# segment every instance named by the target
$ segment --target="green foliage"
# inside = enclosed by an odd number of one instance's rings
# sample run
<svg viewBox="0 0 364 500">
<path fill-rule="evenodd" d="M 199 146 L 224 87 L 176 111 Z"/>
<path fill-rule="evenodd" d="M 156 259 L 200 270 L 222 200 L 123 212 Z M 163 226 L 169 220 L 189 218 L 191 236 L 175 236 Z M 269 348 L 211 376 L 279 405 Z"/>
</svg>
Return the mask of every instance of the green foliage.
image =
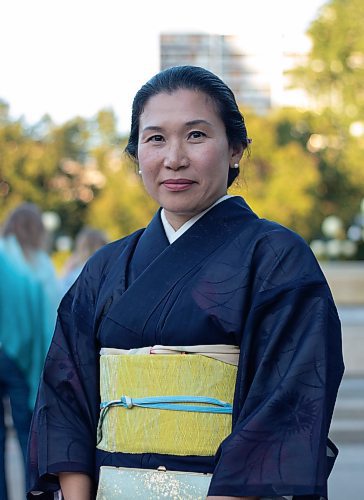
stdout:
<svg viewBox="0 0 364 500">
<path fill-rule="evenodd" d="M 250 156 L 245 162 L 242 179 L 230 189 L 230 193 L 242 195 L 258 215 L 281 223 L 299 232 L 303 237 L 310 238 L 312 229 L 312 219 L 315 214 L 315 188 L 319 181 L 317 162 L 298 142 L 284 138 L 284 144 L 279 132 L 283 130 L 282 122 L 276 116 L 266 117 L 260 117 L 252 115 L 245 117 L 249 128 L 249 134 L 253 139 Z"/>
<path fill-rule="evenodd" d="M 364 2 L 360 0 L 332 0 L 323 6 L 319 16 L 310 26 L 308 33 L 312 41 L 312 47 L 306 64 L 296 69 L 293 73 L 295 85 L 303 87 L 309 91 L 310 96 L 321 107 L 331 108 L 336 114 L 343 114 L 342 118 L 351 119 L 361 116 L 364 108 L 364 33 L 363 29 L 364 17 Z"/>
<path fill-rule="evenodd" d="M 349 133 L 344 133 L 343 128 L 338 120 L 333 120 L 331 109 L 326 109 L 319 114 L 312 111 L 296 111 L 280 110 L 282 120 L 290 121 L 289 130 L 290 139 L 298 142 L 316 161 L 319 177 L 315 190 L 315 211 L 319 224 L 312 227 L 313 235 L 318 236 L 322 220 L 332 214 L 338 215 L 343 221 L 346 226 L 351 224 L 360 204 L 364 190 L 364 171 L 360 164 L 363 151 L 363 138 L 352 137 Z"/>
<path fill-rule="evenodd" d="M 250 113 L 245 117 L 250 135 L 253 139 L 250 157 L 245 158 L 243 172 L 231 189 L 231 193 L 241 194 L 260 216 L 275 220 L 299 232 L 309 241 L 321 235 L 321 224 L 324 218 L 332 214 L 339 216 L 348 228 L 357 213 L 364 191 L 364 169 L 362 165 L 364 150 L 364 3 L 360 0 L 329 0 L 308 30 L 313 44 L 305 64 L 291 72 L 292 84 L 306 90 L 313 105 L 311 110 L 280 109 L 263 118 Z M 125 139 L 118 135 L 116 117 L 112 109 L 102 109 L 90 120 L 77 117 L 61 125 L 55 125 L 48 115 L 30 128 L 21 121 L 10 119 L 8 105 L 0 100 L 0 223 L 14 206 L 23 201 L 35 202 L 44 210 L 52 210 L 60 215 L 62 223 L 59 233 L 74 236 L 86 224 L 104 230 L 111 239 L 119 238 L 147 224 L 157 207 L 145 192 L 135 166 L 124 155 Z"/>
<path fill-rule="evenodd" d="M 111 239 L 116 239 L 124 236 L 138 229 L 147 225 L 157 208 L 156 204 L 145 191 L 139 175 L 137 175 L 135 166 L 124 157 L 121 150 L 112 150 L 103 159 L 103 172 L 105 176 L 105 186 L 100 194 L 90 206 L 87 219 L 88 223 L 107 232 Z"/>
<path fill-rule="evenodd" d="M 317 213 L 322 219 L 331 214 L 338 215 L 347 227 L 351 224 L 359 208 L 364 192 L 364 170 L 362 164 L 364 149 L 364 123 L 363 119 L 364 107 L 364 2 L 360 0 L 331 0 L 322 8 L 318 17 L 307 31 L 313 43 L 305 64 L 291 72 L 293 85 L 304 88 L 308 92 L 314 111 L 305 114 L 304 120 L 308 134 L 298 134 L 297 139 L 306 143 L 309 151 L 317 158 L 320 177 L 317 193 Z"/>
<path fill-rule="evenodd" d="M 39 205 L 42 209 L 57 212 L 61 219 L 62 223 L 59 233 L 74 236 L 86 224 L 105 230 L 111 239 L 118 238 L 148 223 L 156 208 L 155 203 L 146 195 L 140 179 L 135 172 L 135 168 L 123 156 L 122 150 L 126 144 L 118 135 L 115 116 L 112 110 L 101 110 L 94 119 L 88 121 L 77 117 L 59 126 L 54 125 L 51 119 L 47 116 L 32 127 L 26 127 L 20 120 L 11 120 L 6 103 L 0 103 L 0 216 L 3 221 L 8 212 L 23 201 L 30 201 Z"/>
</svg>

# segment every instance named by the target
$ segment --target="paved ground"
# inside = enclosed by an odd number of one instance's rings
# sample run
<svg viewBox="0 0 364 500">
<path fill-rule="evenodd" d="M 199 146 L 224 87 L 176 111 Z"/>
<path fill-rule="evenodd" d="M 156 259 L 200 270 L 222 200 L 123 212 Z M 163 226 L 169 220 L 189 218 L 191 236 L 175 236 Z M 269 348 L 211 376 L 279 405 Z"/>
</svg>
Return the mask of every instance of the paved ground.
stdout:
<svg viewBox="0 0 364 500">
<path fill-rule="evenodd" d="M 364 377 L 354 377 L 346 376 L 343 381 L 340 388 L 332 422 L 330 436 L 339 449 L 339 455 L 336 462 L 329 481 L 329 495 L 330 500 L 364 500 Z"/>
<path fill-rule="evenodd" d="M 12 428 L 8 434 L 6 453 L 7 459 L 8 493 L 9 500 L 25 500 L 24 479 L 24 472 L 20 448 L 19 446 L 13 429 Z"/>
<path fill-rule="evenodd" d="M 364 306 L 359 307 L 347 306 L 342 306 L 337 309 L 342 323 L 343 336 L 343 351 L 346 370 L 346 375 L 364 377 Z"/>
<path fill-rule="evenodd" d="M 364 446 L 362 443 L 357 445 L 337 443 L 340 450 L 340 453 L 329 480 L 329 500 L 363 500 L 364 496 Z"/>
</svg>

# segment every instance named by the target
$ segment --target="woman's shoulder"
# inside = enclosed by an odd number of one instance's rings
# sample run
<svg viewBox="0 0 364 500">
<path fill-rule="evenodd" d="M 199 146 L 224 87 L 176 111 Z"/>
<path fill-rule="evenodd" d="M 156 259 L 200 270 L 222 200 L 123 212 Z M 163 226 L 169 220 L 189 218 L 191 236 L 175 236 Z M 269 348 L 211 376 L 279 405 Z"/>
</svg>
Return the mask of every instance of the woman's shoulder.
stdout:
<svg viewBox="0 0 364 500">
<path fill-rule="evenodd" d="M 310 282 L 321 283 L 325 283 L 325 279 L 319 264 L 309 245 L 304 238 L 294 231 L 278 223 L 263 219 L 259 221 L 259 230 L 252 248 L 251 257 L 251 265 L 253 273 L 259 282 L 261 290 L 288 285 L 294 283 L 298 286 Z"/>
<path fill-rule="evenodd" d="M 274 221 L 259 218 L 261 231 L 258 238 L 262 243 L 277 249 L 282 248 L 286 250 L 291 249 L 296 249 L 300 251 L 311 251 L 308 244 L 303 237 L 293 230 Z"/>
<path fill-rule="evenodd" d="M 302 236 L 293 230 L 275 221 L 263 218 L 256 214 L 243 198 L 235 195 L 231 200 L 238 206 L 239 212 L 239 216 L 242 221 L 241 230 L 237 236 L 244 239 L 249 234 L 249 240 L 252 246 L 267 245 L 271 247 L 282 247 L 286 249 L 293 247 L 299 249 L 303 249 L 310 252 L 309 246 Z M 247 213 L 251 216 L 241 218 L 240 211 L 246 215 Z"/>
</svg>

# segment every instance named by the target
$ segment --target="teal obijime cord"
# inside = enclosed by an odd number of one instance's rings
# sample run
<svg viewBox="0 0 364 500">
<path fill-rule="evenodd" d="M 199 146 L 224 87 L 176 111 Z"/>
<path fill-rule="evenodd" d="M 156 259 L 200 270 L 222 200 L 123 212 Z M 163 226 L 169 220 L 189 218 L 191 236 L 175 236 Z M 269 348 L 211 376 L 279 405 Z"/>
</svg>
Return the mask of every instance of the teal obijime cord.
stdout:
<svg viewBox="0 0 364 500">
<path fill-rule="evenodd" d="M 232 414 L 232 404 L 213 398 L 198 396 L 158 396 L 139 398 L 133 398 L 123 395 L 120 399 L 103 402 L 99 405 L 101 410 L 97 431 L 97 445 L 102 441 L 102 428 L 103 422 L 107 414 L 111 407 L 120 406 L 127 409 L 131 409 L 135 407 L 164 410 L 182 411 L 206 413 L 227 414 Z M 204 404 L 209 406 L 200 406 L 192 403 Z"/>
</svg>

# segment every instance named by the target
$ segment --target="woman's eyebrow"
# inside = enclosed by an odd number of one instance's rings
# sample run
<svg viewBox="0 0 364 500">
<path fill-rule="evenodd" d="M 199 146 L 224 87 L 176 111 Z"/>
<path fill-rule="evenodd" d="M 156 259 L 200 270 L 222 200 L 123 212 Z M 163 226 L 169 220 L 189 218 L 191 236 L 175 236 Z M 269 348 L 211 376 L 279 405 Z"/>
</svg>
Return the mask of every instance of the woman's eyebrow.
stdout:
<svg viewBox="0 0 364 500">
<path fill-rule="evenodd" d="M 186 122 L 183 127 L 189 127 L 199 125 L 206 125 L 211 127 L 212 125 L 211 123 L 204 119 L 197 119 Z M 150 125 L 143 128 L 142 131 L 143 133 L 147 131 L 156 131 L 160 132 L 164 130 L 164 128 L 159 126 Z"/>
<path fill-rule="evenodd" d="M 141 130 L 143 131 L 141 132 L 150 131 L 162 131 L 163 129 L 162 127 L 156 126 L 147 126 Z"/>
<path fill-rule="evenodd" d="M 189 121 L 185 124 L 187 127 L 192 126 L 204 124 L 205 125 L 212 126 L 212 124 L 206 120 L 202 119 L 197 119 L 195 120 Z"/>
</svg>

